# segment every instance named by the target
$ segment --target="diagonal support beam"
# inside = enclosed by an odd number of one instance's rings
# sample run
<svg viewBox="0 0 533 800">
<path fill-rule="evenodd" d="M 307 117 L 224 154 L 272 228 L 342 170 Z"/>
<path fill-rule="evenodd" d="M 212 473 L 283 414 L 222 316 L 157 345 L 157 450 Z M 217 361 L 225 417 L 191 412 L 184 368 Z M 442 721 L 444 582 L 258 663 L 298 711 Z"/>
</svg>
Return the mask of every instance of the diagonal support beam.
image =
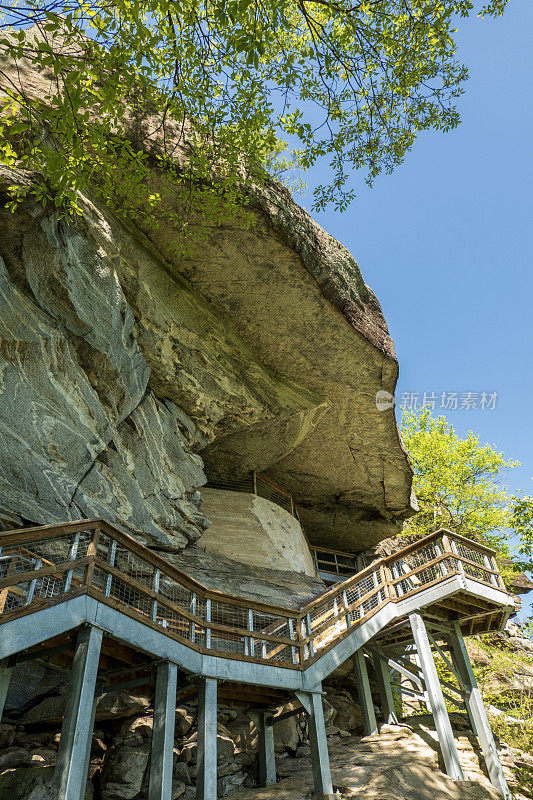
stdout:
<svg viewBox="0 0 533 800">
<path fill-rule="evenodd" d="M 314 785 L 314 797 L 318 800 L 333 800 L 333 790 L 330 767 L 322 699 L 321 687 L 319 691 L 308 693 L 310 711 L 308 720 Z"/>
<path fill-rule="evenodd" d="M 466 701 L 466 698 L 470 692 L 466 691 L 461 695 L 463 707 L 466 711 L 472 731 L 477 738 L 478 734 L 476 722 L 471 712 L 469 705 Z M 456 678 L 462 674 L 459 661 L 454 652 L 453 648 L 450 643 L 449 647 L 450 649 L 450 657 L 454 667 L 453 671 Z M 450 633 L 447 637 L 450 638 Z"/>
<path fill-rule="evenodd" d="M 372 735 L 378 732 L 377 724 L 370 687 L 366 662 L 363 649 L 359 649 L 353 656 L 353 663 L 357 686 L 358 694 L 362 717 L 364 731 L 365 735 Z"/>
<path fill-rule="evenodd" d="M 158 665 L 157 670 L 154 706 L 153 732 L 152 736 L 148 800 L 171 800 L 172 789 L 173 756 L 178 666 L 173 662 L 163 662 Z"/>
<path fill-rule="evenodd" d="M 451 671 L 455 676 L 462 690 L 466 690 L 466 686 L 462 679 L 461 674 L 461 670 L 457 671 L 453 663 L 453 659 L 449 659 L 445 652 L 444 652 L 440 646 L 430 633 L 428 631 L 428 637 L 431 643 Z M 455 687 L 451 686 L 448 688 L 453 688 L 455 691 Z"/>
<path fill-rule="evenodd" d="M 217 680 L 213 678 L 200 678 L 198 705 L 199 716 L 198 721 L 198 759 L 197 790 L 196 794 L 197 800 L 216 800 L 217 794 Z"/>
<path fill-rule="evenodd" d="M 402 695 L 401 674 L 392 668 L 389 672 L 390 676 L 392 693 L 395 701 L 395 707 L 399 721 L 401 721 L 403 716 L 403 700 Z"/>
<path fill-rule="evenodd" d="M 94 718 L 95 702 L 95 689 L 103 631 L 93 626 L 87 626 L 78 634 L 58 751 L 57 763 L 54 775 L 54 782 L 58 792 L 58 800 L 83 800 L 85 792 Z"/>
<path fill-rule="evenodd" d="M 375 655 L 382 659 L 387 665 L 403 675 L 407 679 L 419 687 L 419 689 L 423 690 L 423 683 L 420 677 L 420 670 L 407 660 L 407 657 L 397 655 L 393 656 L 385 655 L 380 649 L 370 647 L 366 649 L 373 655 Z"/>
<path fill-rule="evenodd" d="M 435 665 L 428 636 L 422 616 L 418 613 L 412 613 L 409 618 L 416 648 L 424 678 L 429 704 L 435 723 L 447 774 L 454 780 L 464 780 L 464 777 L 450 721 Z"/>
<path fill-rule="evenodd" d="M 466 648 L 459 623 L 454 623 L 454 632 L 450 639 L 454 662 L 456 663 L 462 679 L 468 688 L 468 693 L 465 697 L 465 701 L 469 715 L 473 723 L 473 728 L 479 740 L 489 776 L 492 783 L 505 800 L 510 800 L 511 794 L 506 781 L 492 733 L 486 714 L 483 702 Z"/>
</svg>

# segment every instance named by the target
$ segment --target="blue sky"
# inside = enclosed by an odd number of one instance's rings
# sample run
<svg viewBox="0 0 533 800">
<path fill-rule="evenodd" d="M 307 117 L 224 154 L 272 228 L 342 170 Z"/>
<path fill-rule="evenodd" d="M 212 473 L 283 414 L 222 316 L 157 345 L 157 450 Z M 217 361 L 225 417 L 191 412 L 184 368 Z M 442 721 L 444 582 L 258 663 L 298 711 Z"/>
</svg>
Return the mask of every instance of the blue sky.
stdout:
<svg viewBox="0 0 533 800">
<path fill-rule="evenodd" d="M 533 235 L 531 194 L 533 190 L 533 5 L 527 0 L 511 0 L 503 17 L 496 20 L 473 18 L 460 24 L 459 55 L 470 68 L 470 78 L 460 102 L 462 125 L 450 133 L 421 135 L 405 162 L 392 176 L 381 176 L 372 190 L 366 187 L 361 177 L 359 196 L 343 215 L 331 210 L 315 216 L 322 226 L 347 246 L 359 262 L 365 280 L 377 294 L 396 345 L 401 370 L 397 398 L 401 392 L 498 392 L 495 410 L 443 411 L 461 434 L 471 430 L 523 465 L 505 476 L 510 488 L 533 494 L 533 310 Z M 310 188 L 324 178 L 319 168 L 305 176 Z M 299 201 L 311 208 L 310 194 Z"/>
</svg>

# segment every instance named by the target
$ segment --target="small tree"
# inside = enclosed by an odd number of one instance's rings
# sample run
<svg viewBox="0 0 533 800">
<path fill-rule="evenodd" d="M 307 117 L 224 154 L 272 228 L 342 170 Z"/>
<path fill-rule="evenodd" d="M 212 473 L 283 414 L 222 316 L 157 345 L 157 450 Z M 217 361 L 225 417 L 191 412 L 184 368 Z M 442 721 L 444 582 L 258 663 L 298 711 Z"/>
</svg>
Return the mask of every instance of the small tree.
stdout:
<svg viewBox="0 0 533 800">
<path fill-rule="evenodd" d="M 408 410 L 402 414 L 401 430 L 414 472 L 414 487 L 421 510 L 405 524 L 404 532 L 425 535 L 443 527 L 496 548 L 504 558 L 504 570 L 509 569 L 505 562 L 510 556 L 509 538 L 514 533 L 520 537 L 519 551 L 531 557 L 533 540 L 533 498 L 525 496 L 520 499 L 509 494 L 501 482 L 505 471 L 519 465 L 517 461 L 509 460 L 488 444 L 481 444 L 478 437 L 471 431 L 462 439 L 443 415 L 435 418 L 427 407 L 417 412 Z M 518 569 L 529 569 L 533 566 L 530 559 L 516 564 Z"/>
<path fill-rule="evenodd" d="M 512 496 L 511 501 L 512 527 L 520 538 L 519 552 L 524 558 L 519 565 L 524 569 L 531 570 L 533 562 L 533 497 L 529 496 L 522 492 L 519 496 Z M 530 621 L 531 634 L 533 637 L 533 617 Z"/>
</svg>

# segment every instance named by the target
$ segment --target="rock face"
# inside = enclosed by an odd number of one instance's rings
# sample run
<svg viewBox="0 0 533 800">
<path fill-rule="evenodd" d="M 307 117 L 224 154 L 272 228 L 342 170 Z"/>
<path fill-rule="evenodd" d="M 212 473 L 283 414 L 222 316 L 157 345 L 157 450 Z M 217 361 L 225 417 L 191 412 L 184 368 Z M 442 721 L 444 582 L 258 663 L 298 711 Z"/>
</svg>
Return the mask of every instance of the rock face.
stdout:
<svg viewBox="0 0 533 800">
<path fill-rule="evenodd" d="M 198 538 L 209 523 L 199 510 L 200 496 L 196 490 L 206 481 L 199 451 L 217 435 L 255 424 L 258 420 L 296 418 L 289 433 L 278 445 L 286 451 L 324 406 L 321 399 L 267 371 L 228 322 L 214 314 L 198 294 L 178 280 L 169 278 L 161 261 L 116 224 L 113 231 L 94 206 L 86 204 L 86 216 L 78 224 L 68 223 L 31 206 L 14 215 L 2 212 L 3 235 L 0 256 L 0 337 L 1 391 L 0 519 L 8 526 L 102 516 L 126 527 L 146 542 L 163 549 L 177 549 Z M 3 173 L 6 182 L 23 176 Z"/>
<path fill-rule="evenodd" d="M 82 215 L 71 222 L 28 201 L 15 213 L 0 211 L 3 234 L 0 246 L 0 522 L 6 527 L 103 515 L 157 548 L 172 551 L 196 541 L 208 525 L 198 490 L 205 482 L 203 462 L 209 475 L 243 474 L 262 469 L 296 497 L 307 533 L 314 542 L 355 549 L 366 548 L 397 529 L 398 521 L 411 513 L 411 471 L 397 432 L 392 411 L 378 412 L 374 400 L 378 388 L 393 392 L 398 370 L 393 348 L 379 305 L 349 253 L 323 231 L 279 189 L 272 187 L 251 200 L 257 217 L 251 231 L 216 229 L 207 246 L 190 261 L 168 255 L 173 232 L 162 225 L 159 232 L 124 222 L 89 198 L 80 198 Z M 29 186 L 33 176 L 0 166 L 0 194 L 9 185 Z M 25 74 L 29 92 L 39 92 L 40 76 Z"/>
<path fill-rule="evenodd" d="M 2 440 L 0 460 L 1 519 L 16 526 L 26 519 L 39 524 L 100 515 L 123 524 L 163 546 L 181 546 L 199 536 L 207 524 L 191 497 L 204 479 L 201 459 L 190 450 L 199 441 L 193 424 L 175 404 L 158 400 L 147 387 L 149 370 L 133 335 L 133 318 L 115 275 L 80 236 L 70 236 L 46 219 L 17 236 L 23 262 L 7 261 L 15 272 L 9 273 L 5 261 L 0 259 L 0 359 L 2 406 L 0 429 Z M 92 266 L 92 276 L 81 274 L 80 263 Z M 23 264 L 29 267 L 23 276 L 19 270 Z M 58 277 L 67 263 L 69 272 Z M 54 307 L 51 297 L 59 298 Z"/>
</svg>

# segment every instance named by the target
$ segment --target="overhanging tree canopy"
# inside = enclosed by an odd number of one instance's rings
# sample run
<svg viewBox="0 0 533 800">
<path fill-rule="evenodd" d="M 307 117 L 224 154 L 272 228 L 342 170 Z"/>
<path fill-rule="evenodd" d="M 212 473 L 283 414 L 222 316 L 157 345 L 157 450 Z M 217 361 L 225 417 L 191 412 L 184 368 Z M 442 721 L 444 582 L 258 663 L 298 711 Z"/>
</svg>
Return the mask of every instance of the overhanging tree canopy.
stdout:
<svg viewBox="0 0 533 800">
<path fill-rule="evenodd" d="M 156 158 L 174 164 L 177 147 L 184 146 L 190 173 L 200 185 L 215 178 L 226 194 L 248 178 L 258 181 L 267 154 L 275 147 L 276 135 L 288 134 L 299 138 L 298 164 L 305 169 L 324 156 L 330 161 L 331 182 L 314 188 L 314 208 L 323 208 L 329 200 L 343 210 L 355 195 L 352 170 L 362 169 L 368 181 L 400 164 L 420 130 L 453 128 L 460 120 L 454 104 L 467 77 L 467 69 L 457 60 L 453 26 L 475 8 L 473 0 L 140 0 L 50 0 L 3 0 L 0 83 L 5 140 L 1 158 L 37 169 L 49 181 L 43 193 L 58 203 L 75 202 L 75 190 L 97 180 L 105 197 L 114 195 L 118 167 L 130 199 L 142 194 L 143 137 L 156 132 L 162 145 Z M 33 97 L 19 77 L 26 63 L 48 76 L 48 92 Z M 122 135 L 137 113 L 150 116 L 150 125 L 139 126 L 140 138 L 125 146 Z M 492 0 L 479 14 L 501 14 L 508 0 Z M 143 202 L 159 203 L 157 194 L 143 196 Z"/>
</svg>

